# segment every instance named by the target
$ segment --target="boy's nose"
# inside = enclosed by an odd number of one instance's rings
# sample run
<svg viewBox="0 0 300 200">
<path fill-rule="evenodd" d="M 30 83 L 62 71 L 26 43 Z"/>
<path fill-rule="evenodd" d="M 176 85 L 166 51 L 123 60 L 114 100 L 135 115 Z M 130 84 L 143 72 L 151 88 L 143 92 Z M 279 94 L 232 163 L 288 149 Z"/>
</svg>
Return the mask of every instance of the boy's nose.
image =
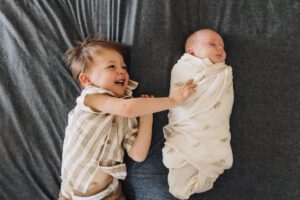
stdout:
<svg viewBox="0 0 300 200">
<path fill-rule="evenodd" d="M 122 74 L 126 72 L 126 70 L 122 68 L 123 69 L 119 69 L 118 72 L 120 74 Z"/>
</svg>

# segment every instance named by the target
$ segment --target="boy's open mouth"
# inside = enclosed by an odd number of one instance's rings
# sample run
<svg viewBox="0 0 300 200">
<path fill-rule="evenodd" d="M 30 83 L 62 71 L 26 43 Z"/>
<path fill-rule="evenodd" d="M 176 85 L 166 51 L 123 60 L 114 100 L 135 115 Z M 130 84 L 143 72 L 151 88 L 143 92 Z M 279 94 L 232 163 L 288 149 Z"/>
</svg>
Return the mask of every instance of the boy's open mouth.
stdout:
<svg viewBox="0 0 300 200">
<path fill-rule="evenodd" d="M 123 79 L 119 79 L 121 80 L 116 80 L 115 83 L 116 84 L 120 86 L 124 86 L 125 82 L 125 80 Z"/>
</svg>

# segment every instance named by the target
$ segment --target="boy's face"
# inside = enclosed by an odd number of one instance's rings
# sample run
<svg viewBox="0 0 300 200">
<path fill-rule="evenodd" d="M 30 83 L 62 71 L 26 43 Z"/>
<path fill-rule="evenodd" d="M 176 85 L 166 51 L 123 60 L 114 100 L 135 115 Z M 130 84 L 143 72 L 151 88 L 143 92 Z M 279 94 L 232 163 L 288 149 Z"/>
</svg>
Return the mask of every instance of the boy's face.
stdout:
<svg viewBox="0 0 300 200">
<path fill-rule="evenodd" d="M 123 58 L 121 54 L 113 50 L 108 49 L 104 49 L 99 53 L 93 55 L 93 63 L 89 68 L 86 73 L 88 77 L 91 84 L 96 86 L 101 87 L 114 93 L 118 97 L 122 97 L 124 94 L 128 85 L 129 77 L 127 70 L 126 65 Z"/>
<path fill-rule="evenodd" d="M 194 51 L 194 56 L 201 58 L 207 58 L 211 60 L 214 63 L 224 62 L 226 58 L 226 53 L 224 49 L 224 44 L 223 40 L 220 35 L 212 31 L 207 31 L 198 35 L 196 44 L 195 44 L 193 49 Z"/>
</svg>

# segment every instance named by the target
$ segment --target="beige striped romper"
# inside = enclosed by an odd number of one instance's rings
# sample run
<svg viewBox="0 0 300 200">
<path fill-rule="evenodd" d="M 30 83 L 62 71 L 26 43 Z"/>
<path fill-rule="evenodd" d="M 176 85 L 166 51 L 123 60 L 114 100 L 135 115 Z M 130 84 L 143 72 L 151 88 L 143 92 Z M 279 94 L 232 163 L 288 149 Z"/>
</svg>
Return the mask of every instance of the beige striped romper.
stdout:
<svg viewBox="0 0 300 200">
<path fill-rule="evenodd" d="M 93 86 L 89 86 L 82 90 L 81 95 L 77 98 L 75 108 L 68 114 L 68 124 L 65 131 L 65 137 L 63 147 L 62 163 L 61 174 L 62 184 L 68 188 L 79 191 L 83 193 L 87 192 L 90 185 L 98 170 L 101 170 L 117 179 L 125 179 L 126 175 L 126 167 L 123 162 L 124 150 L 129 151 L 132 146 L 138 131 L 138 122 L 136 118 L 127 118 L 106 113 L 95 111 L 84 105 L 84 99 L 87 94 L 104 93 L 114 96 L 112 92 Z M 137 84 L 136 82 L 130 81 L 124 97 L 122 98 L 127 98 L 132 96 L 132 90 L 136 88 Z"/>
</svg>

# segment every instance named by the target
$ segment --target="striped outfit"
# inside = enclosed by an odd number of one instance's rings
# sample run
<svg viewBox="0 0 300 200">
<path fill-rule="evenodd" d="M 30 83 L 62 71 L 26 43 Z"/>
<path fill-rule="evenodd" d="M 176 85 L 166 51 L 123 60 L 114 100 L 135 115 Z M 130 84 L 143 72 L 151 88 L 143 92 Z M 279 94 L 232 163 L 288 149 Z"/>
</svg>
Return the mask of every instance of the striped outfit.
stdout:
<svg viewBox="0 0 300 200">
<path fill-rule="evenodd" d="M 87 192 L 88 188 L 99 169 L 117 179 L 125 179 L 126 175 L 126 167 L 123 162 L 124 150 L 129 151 L 134 143 L 138 130 L 138 121 L 134 118 L 127 118 L 106 113 L 95 111 L 84 105 L 84 98 L 89 94 L 103 93 L 116 96 L 111 92 L 98 87 L 90 86 L 85 88 L 77 99 L 75 108 L 68 114 L 68 125 L 66 128 L 63 148 L 61 176 L 63 183 L 73 190 L 79 191 L 83 193 Z M 137 87 L 137 83 L 129 80 L 129 85 L 123 98 L 127 98 L 132 96 L 132 90 Z"/>
</svg>

